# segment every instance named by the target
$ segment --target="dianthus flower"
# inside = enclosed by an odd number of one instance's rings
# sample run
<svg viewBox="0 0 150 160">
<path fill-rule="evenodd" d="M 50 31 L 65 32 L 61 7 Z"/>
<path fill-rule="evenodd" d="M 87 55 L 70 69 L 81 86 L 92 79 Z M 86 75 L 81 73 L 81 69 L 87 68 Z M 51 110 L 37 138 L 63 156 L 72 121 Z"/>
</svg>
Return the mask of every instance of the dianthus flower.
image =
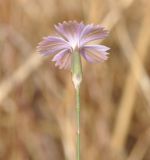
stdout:
<svg viewBox="0 0 150 160">
<path fill-rule="evenodd" d="M 97 25 L 91 24 L 86 25 L 82 22 L 79 23 L 75 21 L 67 21 L 69 22 L 64 21 L 63 23 L 58 23 L 58 25 L 55 25 L 56 32 L 56 36 L 50 36 L 44 37 L 42 41 L 38 44 L 37 51 L 42 54 L 47 56 L 48 55 L 54 55 L 52 61 L 55 61 L 55 66 L 57 66 L 61 69 L 67 69 L 71 67 L 71 56 L 73 52 L 77 52 L 86 60 L 91 63 L 96 63 L 101 62 L 107 59 L 108 52 L 105 52 L 109 50 L 109 48 L 103 45 L 96 44 L 98 45 L 88 44 L 96 40 L 100 40 L 103 39 L 108 36 L 108 31 L 103 27 L 101 25 Z"/>
</svg>

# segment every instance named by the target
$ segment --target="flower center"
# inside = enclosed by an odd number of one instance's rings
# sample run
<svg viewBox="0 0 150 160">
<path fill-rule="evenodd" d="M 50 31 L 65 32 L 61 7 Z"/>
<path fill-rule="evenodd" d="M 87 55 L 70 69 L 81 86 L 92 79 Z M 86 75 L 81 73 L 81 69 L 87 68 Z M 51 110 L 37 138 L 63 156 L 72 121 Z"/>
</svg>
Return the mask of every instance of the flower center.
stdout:
<svg viewBox="0 0 150 160">
<path fill-rule="evenodd" d="M 71 47 L 73 51 L 80 49 L 79 48 L 79 39 L 76 37 L 72 37 L 74 38 L 70 39 L 69 44 Z"/>
</svg>

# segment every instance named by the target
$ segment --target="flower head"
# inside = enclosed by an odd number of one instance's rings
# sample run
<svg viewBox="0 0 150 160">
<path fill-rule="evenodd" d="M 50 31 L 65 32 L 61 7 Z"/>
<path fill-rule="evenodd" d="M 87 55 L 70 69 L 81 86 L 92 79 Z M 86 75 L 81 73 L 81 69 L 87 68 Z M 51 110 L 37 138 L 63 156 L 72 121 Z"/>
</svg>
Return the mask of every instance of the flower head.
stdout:
<svg viewBox="0 0 150 160">
<path fill-rule="evenodd" d="M 80 55 L 84 57 L 84 59 L 91 63 L 96 63 L 101 62 L 107 59 L 107 52 L 109 48 L 103 45 L 91 45 L 87 44 L 96 40 L 104 39 L 108 35 L 108 31 L 103 27 L 99 25 L 96 25 L 92 24 L 86 25 L 82 22 L 79 23 L 75 21 L 67 21 L 69 22 L 64 21 L 63 23 L 58 23 L 58 25 L 55 25 L 56 32 L 56 36 L 52 36 L 44 37 L 37 47 L 37 51 L 42 54 L 45 55 L 55 55 L 52 60 L 52 61 L 56 61 L 55 66 L 59 66 L 60 69 L 64 68 L 65 69 L 70 68 L 71 66 L 71 56 L 73 52 L 77 51 Z"/>
</svg>

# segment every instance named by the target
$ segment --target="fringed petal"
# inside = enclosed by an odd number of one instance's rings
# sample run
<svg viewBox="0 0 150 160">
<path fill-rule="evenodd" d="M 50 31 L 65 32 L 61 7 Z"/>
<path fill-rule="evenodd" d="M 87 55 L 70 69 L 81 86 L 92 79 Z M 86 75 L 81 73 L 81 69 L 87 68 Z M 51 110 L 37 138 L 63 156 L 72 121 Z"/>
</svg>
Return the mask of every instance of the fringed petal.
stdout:
<svg viewBox="0 0 150 160">
<path fill-rule="evenodd" d="M 42 41 L 41 41 L 37 47 L 37 52 L 42 53 L 40 54 L 46 55 L 55 54 L 64 49 L 69 49 L 71 48 L 67 42 L 63 39 L 59 37 L 51 36 L 47 36 L 49 37 L 44 37 Z"/>
<path fill-rule="evenodd" d="M 104 62 L 102 61 L 107 60 L 108 56 L 107 57 L 108 53 L 106 51 L 110 50 L 109 49 L 109 48 L 103 45 L 85 45 L 85 46 L 81 48 L 80 53 L 88 62 L 93 63 Z"/>
<path fill-rule="evenodd" d="M 103 39 L 108 36 L 108 31 L 103 27 L 99 25 L 95 25 L 91 24 L 92 25 L 86 25 L 82 31 L 80 35 L 80 46 L 84 46 L 82 45 L 89 43 L 87 42 L 91 42 L 97 40 Z"/>
<path fill-rule="evenodd" d="M 58 54 L 52 59 L 55 59 L 56 63 L 55 62 L 55 66 L 58 66 L 60 70 L 61 69 L 70 69 L 71 67 L 71 54 L 69 52 L 65 53 L 67 52 L 63 53 L 64 52 L 60 53 L 58 56 Z"/>
</svg>

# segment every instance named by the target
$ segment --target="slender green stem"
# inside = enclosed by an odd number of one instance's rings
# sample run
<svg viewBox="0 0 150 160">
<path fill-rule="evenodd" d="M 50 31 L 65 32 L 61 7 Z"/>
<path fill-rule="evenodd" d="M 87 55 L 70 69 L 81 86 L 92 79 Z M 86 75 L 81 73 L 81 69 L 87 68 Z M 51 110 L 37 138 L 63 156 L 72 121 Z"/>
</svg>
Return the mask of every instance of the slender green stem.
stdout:
<svg viewBox="0 0 150 160">
<path fill-rule="evenodd" d="M 81 58 L 79 52 L 75 51 L 74 53 L 73 51 L 72 58 L 72 78 L 76 93 L 76 122 L 77 132 L 76 147 L 76 160 L 80 160 L 80 85 L 82 81 L 82 67 Z"/>
<path fill-rule="evenodd" d="M 80 160 L 80 86 L 76 88 L 76 113 L 77 127 L 77 133 L 76 148 L 76 159 L 79 160 Z"/>
</svg>

